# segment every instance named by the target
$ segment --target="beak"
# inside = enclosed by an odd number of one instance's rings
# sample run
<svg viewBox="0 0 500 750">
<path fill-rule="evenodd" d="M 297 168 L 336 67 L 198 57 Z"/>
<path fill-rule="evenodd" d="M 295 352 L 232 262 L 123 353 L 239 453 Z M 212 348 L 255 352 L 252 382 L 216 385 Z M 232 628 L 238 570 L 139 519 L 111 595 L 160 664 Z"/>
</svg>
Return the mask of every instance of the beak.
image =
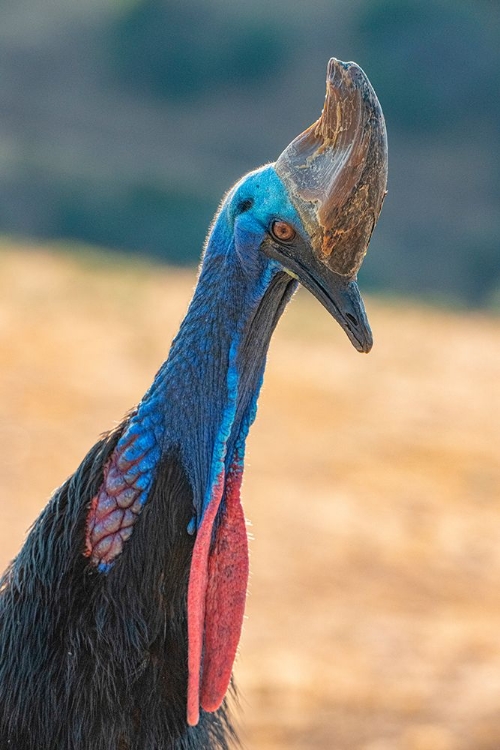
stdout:
<svg viewBox="0 0 500 750">
<path fill-rule="evenodd" d="M 311 247 L 302 239 L 286 248 L 274 242 L 267 242 L 263 248 L 266 254 L 277 261 L 306 288 L 315 296 L 341 326 L 358 352 L 367 353 L 371 350 L 373 343 L 372 333 L 367 318 L 363 301 L 355 278 L 347 278 L 333 271 L 326 265 L 318 260 Z"/>
<path fill-rule="evenodd" d="M 314 294 L 341 325 L 358 351 L 368 352 L 372 345 L 372 337 L 356 282 L 357 273 L 364 257 L 386 193 L 387 173 L 387 142 L 384 117 L 376 95 L 364 72 L 354 62 L 345 63 L 332 58 L 328 65 L 325 102 L 320 118 L 290 143 L 277 160 L 274 167 L 300 217 L 305 233 L 287 245 L 271 241 L 264 250 L 278 260 Z"/>
<path fill-rule="evenodd" d="M 356 280 L 347 281 L 340 275 L 330 272 L 329 277 L 321 284 L 315 279 L 301 279 L 301 283 L 312 292 L 337 321 L 346 333 L 354 347 L 361 353 L 367 353 L 372 349 L 373 341 L 371 329 L 366 314 L 364 304 Z"/>
</svg>

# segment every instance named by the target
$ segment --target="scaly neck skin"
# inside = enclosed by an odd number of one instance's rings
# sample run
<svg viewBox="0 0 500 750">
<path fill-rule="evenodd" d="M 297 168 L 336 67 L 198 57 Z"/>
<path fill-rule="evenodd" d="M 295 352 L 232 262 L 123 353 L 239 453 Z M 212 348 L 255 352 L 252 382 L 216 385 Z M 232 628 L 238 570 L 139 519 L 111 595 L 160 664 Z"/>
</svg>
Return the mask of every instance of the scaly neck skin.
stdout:
<svg viewBox="0 0 500 750">
<path fill-rule="evenodd" d="M 262 257 L 258 271 L 246 274 L 234 249 L 234 238 L 225 211 L 219 215 L 210 237 L 196 290 L 187 314 L 173 343 L 168 359 L 158 374 L 138 413 L 153 402 L 163 416 L 163 450 L 178 445 L 193 488 L 194 500 L 198 521 L 202 513 L 207 491 L 219 468 L 231 461 L 236 441 L 245 437 L 251 421 L 261 382 L 270 338 L 278 318 L 296 285 L 275 263 Z"/>
</svg>

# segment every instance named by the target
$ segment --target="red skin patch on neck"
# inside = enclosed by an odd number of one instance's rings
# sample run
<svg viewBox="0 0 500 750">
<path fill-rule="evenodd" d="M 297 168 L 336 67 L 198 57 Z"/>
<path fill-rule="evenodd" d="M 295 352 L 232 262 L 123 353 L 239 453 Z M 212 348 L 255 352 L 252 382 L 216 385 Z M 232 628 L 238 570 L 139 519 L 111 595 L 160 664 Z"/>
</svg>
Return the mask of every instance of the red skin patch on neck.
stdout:
<svg viewBox="0 0 500 750">
<path fill-rule="evenodd" d="M 188 592 L 188 694 L 187 717 L 188 725 L 198 724 L 200 704 L 205 711 L 215 711 L 220 707 L 228 688 L 243 621 L 249 570 L 247 533 L 240 498 L 242 467 L 238 462 L 229 471 L 224 486 L 224 474 L 220 475 L 214 489 L 212 499 L 207 508 L 198 532 L 193 552 Z M 212 530 L 225 489 L 225 507 L 216 531 L 215 541 L 212 546 Z"/>
<path fill-rule="evenodd" d="M 212 498 L 208 506 L 198 531 L 193 551 L 188 588 L 187 606 L 188 622 L 188 679 L 187 702 L 187 723 L 193 727 L 199 722 L 199 700 L 205 614 L 205 602 L 208 579 L 208 558 L 211 542 L 213 525 L 220 503 L 224 487 L 224 474 L 222 471 L 213 490 Z"/>
<path fill-rule="evenodd" d="M 207 711 L 214 711 L 219 708 L 227 691 L 231 677 L 232 669 L 241 634 L 246 598 L 249 569 L 247 533 L 243 509 L 240 502 L 240 489 L 243 469 L 239 468 L 229 473 L 226 484 L 226 507 L 216 534 L 215 544 L 208 561 L 208 585 L 206 598 L 204 651 L 200 705 Z"/>
</svg>

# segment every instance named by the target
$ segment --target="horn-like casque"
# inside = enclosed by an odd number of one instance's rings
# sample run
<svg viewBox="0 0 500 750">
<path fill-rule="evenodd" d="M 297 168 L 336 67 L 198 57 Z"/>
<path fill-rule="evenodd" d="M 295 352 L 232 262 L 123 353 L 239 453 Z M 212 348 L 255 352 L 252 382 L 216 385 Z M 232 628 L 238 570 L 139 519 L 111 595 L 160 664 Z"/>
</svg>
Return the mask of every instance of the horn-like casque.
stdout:
<svg viewBox="0 0 500 750">
<path fill-rule="evenodd" d="M 387 141 L 384 117 L 377 97 L 366 75 L 358 65 L 352 62 L 344 63 L 332 57 L 328 65 L 325 102 L 320 118 L 290 143 L 277 160 L 275 168 L 285 185 L 311 239 L 314 252 L 333 271 L 348 278 L 354 278 L 365 255 L 370 238 L 381 210 L 386 191 L 387 175 Z"/>
</svg>

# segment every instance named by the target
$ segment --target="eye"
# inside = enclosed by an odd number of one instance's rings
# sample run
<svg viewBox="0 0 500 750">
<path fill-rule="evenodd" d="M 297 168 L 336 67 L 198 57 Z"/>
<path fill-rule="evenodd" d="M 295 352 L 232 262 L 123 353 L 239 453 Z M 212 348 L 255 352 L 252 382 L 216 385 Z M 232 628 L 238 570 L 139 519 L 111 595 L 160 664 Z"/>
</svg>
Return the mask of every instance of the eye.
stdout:
<svg viewBox="0 0 500 750">
<path fill-rule="evenodd" d="M 271 223 L 270 229 L 270 233 L 273 238 L 279 242 L 291 242 L 294 238 L 296 234 L 295 230 L 291 225 L 284 221 L 280 220 L 276 220 Z"/>
</svg>

